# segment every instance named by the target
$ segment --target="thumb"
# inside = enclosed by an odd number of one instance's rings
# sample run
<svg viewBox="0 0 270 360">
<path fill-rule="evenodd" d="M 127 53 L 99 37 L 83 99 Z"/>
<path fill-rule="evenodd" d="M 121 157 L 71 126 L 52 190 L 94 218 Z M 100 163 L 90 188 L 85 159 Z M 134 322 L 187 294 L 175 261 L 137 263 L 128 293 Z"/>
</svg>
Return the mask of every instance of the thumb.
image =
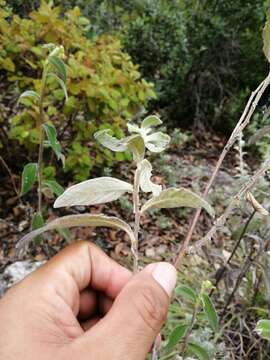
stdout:
<svg viewBox="0 0 270 360">
<path fill-rule="evenodd" d="M 121 359 L 136 360 L 144 360 L 163 324 L 166 318 L 171 294 L 176 284 L 176 269 L 169 263 L 162 262 L 148 265 L 144 270 L 133 276 L 117 297 L 111 309 L 104 318 L 85 335 L 89 342 L 97 344 L 98 340 L 103 338 L 103 355 L 102 359 L 107 358 L 121 360 Z"/>
</svg>

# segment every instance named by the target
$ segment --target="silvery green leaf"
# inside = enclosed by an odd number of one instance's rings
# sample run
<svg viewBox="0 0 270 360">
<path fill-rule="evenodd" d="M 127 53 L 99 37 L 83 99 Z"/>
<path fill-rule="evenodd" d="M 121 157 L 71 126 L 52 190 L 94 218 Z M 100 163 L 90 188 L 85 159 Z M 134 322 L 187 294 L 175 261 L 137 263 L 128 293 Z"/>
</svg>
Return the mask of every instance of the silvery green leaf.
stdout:
<svg viewBox="0 0 270 360">
<path fill-rule="evenodd" d="M 157 153 L 162 152 L 168 145 L 170 141 L 170 136 L 164 133 L 160 132 L 157 132 L 150 135 L 147 135 L 145 141 L 145 145 L 148 150 L 152 152 Z"/>
<path fill-rule="evenodd" d="M 132 124 L 128 123 L 127 126 L 129 132 L 132 133 L 139 133 L 140 135 L 141 131 L 140 127 L 134 124 Z"/>
<path fill-rule="evenodd" d="M 145 146 L 143 138 L 142 139 L 141 135 L 137 134 L 138 135 L 133 135 L 127 138 L 127 148 L 132 152 L 134 161 L 139 162 L 143 160 L 144 159 L 145 151 Z"/>
<path fill-rule="evenodd" d="M 107 129 L 98 131 L 94 134 L 94 138 L 105 147 L 113 151 L 119 152 L 123 152 L 127 150 L 127 145 L 125 141 L 123 141 L 123 139 L 120 140 L 110 135 L 110 130 Z"/>
<path fill-rule="evenodd" d="M 155 115 L 151 115 L 147 117 L 143 120 L 142 124 L 142 128 L 146 130 L 147 129 L 152 127 L 157 126 L 162 124 L 162 121 Z"/>
<path fill-rule="evenodd" d="M 142 207 L 141 211 L 144 212 L 152 208 L 160 209 L 165 208 L 190 207 L 193 208 L 203 208 L 212 216 L 214 216 L 214 210 L 208 202 L 198 195 L 187 189 L 183 188 L 169 188 L 161 192 L 159 196 L 152 198 L 145 203 Z"/>
<path fill-rule="evenodd" d="M 152 166 L 151 164 L 148 160 L 144 159 L 141 163 L 140 177 L 139 181 L 140 187 L 143 192 L 152 192 L 153 196 L 157 197 L 161 192 L 162 190 L 162 186 L 160 185 L 155 184 L 151 181 L 152 171 Z"/>
<path fill-rule="evenodd" d="M 131 243 L 135 241 L 133 232 L 129 225 L 122 220 L 115 217 L 111 217 L 100 214 L 95 215 L 87 214 L 81 214 L 77 215 L 70 215 L 58 218 L 48 223 L 44 226 L 31 232 L 23 237 L 16 246 L 17 250 L 20 250 L 28 244 L 31 240 L 45 232 L 50 230 L 75 227 L 88 226 L 92 226 L 116 228 L 125 231 L 131 239 Z"/>
<path fill-rule="evenodd" d="M 85 181 L 70 187 L 59 197 L 55 200 L 54 207 L 56 208 L 68 206 L 72 206 L 85 205 L 85 206 L 110 202 L 116 200 L 120 197 L 126 192 L 133 192 L 133 186 L 128 183 L 118 179 L 110 177 L 101 177 Z"/>
<path fill-rule="evenodd" d="M 128 151 L 128 150 L 132 152 L 134 160 L 139 162 L 140 161 L 144 158 L 145 149 L 144 142 L 142 138 L 139 134 L 130 136 L 125 138 L 121 139 L 120 140 L 110 135 L 110 130 L 100 130 L 94 134 L 95 139 L 99 142 L 105 147 L 113 151 L 120 152 Z"/>
<path fill-rule="evenodd" d="M 270 11 L 268 11 L 267 18 L 267 22 L 266 20 L 265 26 L 263 30 L 263 50 L 266 57 L 269 63 L 270 61 Z"/>
<path fill-rule="evenodd" d="M 65 82 L 66 82 L 67 78 L 66 67 L 65 63 L 58 57 L 53 55 L 50 55 L 47 60 L 52 66 L 56 71 L 60 78 Z"/>
<path fill-rule="evenodd" d="M 68 96 L 66 86 L 63 80 L 58 76 L 54 73 L 48 73 L 48 76 L 50 76 L 54 78 L 58 83 L 61 87 L 64 93 L 65 97 L 65 101 L 69 100 L 68 99 Z"/>
<path fill-rule="evenodd" d="M 37 92 L 30 90 L 23 92 L 20 96 L 18 100 L 19 103 L 22 99 L 27 98 L 28 98 L 39 101 L 40 100 L 40 96 Z"/>
</svg>

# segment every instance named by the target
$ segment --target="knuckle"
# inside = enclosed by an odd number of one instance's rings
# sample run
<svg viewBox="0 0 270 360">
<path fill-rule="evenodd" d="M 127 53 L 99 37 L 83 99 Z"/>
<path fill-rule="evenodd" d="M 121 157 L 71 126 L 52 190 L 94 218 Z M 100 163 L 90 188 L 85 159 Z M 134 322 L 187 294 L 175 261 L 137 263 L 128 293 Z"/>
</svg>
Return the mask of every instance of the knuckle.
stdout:
<svg viewBox="0 0 270 360">
<path fill-rule="evenodd" d="M 135 305 L 139 314 L 139 315 L 147 327 L 151 328 L 154 332 L 158 331 L 163 323 L 166 319 L 167 315 L 167 302 L 163 296 L 159 296 L 154 288 L 155 287 L 147 286 L 142 286 L 138 295 L 137 300 Z"/>
</svg>

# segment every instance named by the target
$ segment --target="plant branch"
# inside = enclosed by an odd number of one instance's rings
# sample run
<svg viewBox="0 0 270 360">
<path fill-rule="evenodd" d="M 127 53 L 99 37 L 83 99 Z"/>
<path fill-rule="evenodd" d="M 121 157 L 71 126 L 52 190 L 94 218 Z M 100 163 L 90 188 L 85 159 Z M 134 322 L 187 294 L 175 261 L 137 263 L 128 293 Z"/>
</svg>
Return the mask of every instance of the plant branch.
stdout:
<svg viewBox="0 0 270 360">
<path fill-rule="evenodd" d="M 204 198 L 206 198 L 215 180 L 219 170 L 227 154 L 239 136 L 247 125 L 248 125 L 260 99 L 270 82 L 270 71 L 268 76 L 264 79 L 254 92 L 253 91 L 249 99 L 242 115 L 233 131 L 222 152 L 215 167 L 211 177 L 207 184 L 203 194 Z M 180 265 L 183 258 L 188 248 L 189 243 L 191 239 L 195 228 L 199 218 L 201 212 L 201 208 L 196 211 L 196 212 L 190 224 L 188 232 L 186 237 L 180 248 L 174 264 L 176 268 Z"/>
<path fill-rule="evenodd" d="M 223 276 L 230 263 L 244 236 L 247 230 L 249 225 L 256 213 L 256 210 L 254 210 L 250 215 L 246 222 L 244 227 L 238 239 L 235 244 L 233 249 L 226 263 L 220 271 L 215 283 L 215 288 L 217 287 Z M 214 289 L 212 289 L 210 293 L 210 297 L 212 294 Z"/>
<path fill-rule="evenodd" d="M 0 161 L 2 162 L 3 166 L 6 170 L 10 178 L 14 191 L 19 198 L 20 195 L 15 182 L 13 176 L 13 175 L 10 169 L 5 161 L 1 155 L 0 157 Z"/>
<path fill-rule="evenodd" d="M 133 259 L 133 272 L 136 273 L 138 272 L 138 257 L 139 259 L 138 250 L 139 233 L 140 227 L 140 219 L 141 215 L 140 210 L 139 186 L 140 172 L 141 172 L 140 168 L 140 164 L 137 164 L 137 168 L 135 172 L 134 181 L 133 203 L 134 209 L 135 220 L 134 231 L 135 241 L 132 245 Z"/>
<path fill-rule="evenodd" d="M 184 337 L 183 342 L 181 346 L 179 354 L 180 353 L 182 356 L 185 353 L 189 338 L 191 334 L 196 321 L 197 316 L 200 306 L 200 299 L 199 297 L 196 301 L 193 311 L 192 316 L 190 323 L 190 324 Z"/>
<path fill-rule="evenodd" d="M 44 113 L 43 104 L 45 93 L 46 81 L 47 73 L 46 64 L 43 73 L 42 78 L 41 91 L 39 103 L 39 119 L 38 123 L 39 141 L 38 165 L 38 213 L 41 214 L 42 212 L 42 166 L 43 162 L 44 142 L 44 131 L 42 126 L 44 123 Z"/>
<path fill-rule="evenodd" d="M 256 182 L 267 170 L 270 166 L 270 158 L 268 158 L 249 180 L 241 187 L 238 193 L 234 196 L 222 215 L 217 219 L 215 223 L 205 236 L 193 246 L 190 247 L 188 251 L 191 253 L 197 249 L 204 245 L 213 237 L 217 230 L 223 227 L 228 217 L 238 204 L 243 196 L 254 186 Z"/>
<path fill-rule="evenodd" d="M 237 290 L 239 287 L 245 275 L 256 258 L 260 255 L 261 251 L 259 251 L 254 257 L 254 243 L 251 247 L 250 251 L 244 263 L 240 273 L 238 277 L 237 278 L 236 282 L 232 291 L 224 306 L 221 316 L 222 319 L 228 307 L 231 303 Z"/>
</svg>

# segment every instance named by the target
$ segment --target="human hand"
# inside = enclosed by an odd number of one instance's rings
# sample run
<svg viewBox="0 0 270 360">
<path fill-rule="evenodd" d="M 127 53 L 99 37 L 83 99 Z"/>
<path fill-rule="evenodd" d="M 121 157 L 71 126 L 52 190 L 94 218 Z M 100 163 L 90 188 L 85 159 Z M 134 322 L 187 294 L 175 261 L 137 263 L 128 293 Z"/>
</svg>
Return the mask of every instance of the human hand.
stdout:
<svg viewBox="0 0 270 360">
<path fill-rule="evenodd" d="M 176 271 L 172 265 L 165 263 L 158 263 L 149 265 L 136 275 L 132 275 L 129 271 L 112 260 L 93 244 L 86 242 L 79 242 L 66 248 L 40 268 L 11 289 L 7 293 L 0 301 L 0 360 L 52 360 L 65 360 L 69 359 L 88 360 L 141 360 L 145 359 L 166 317 L 169 303 L 169 297 L 175 285 L 176 279 Z"/>
</svg>

